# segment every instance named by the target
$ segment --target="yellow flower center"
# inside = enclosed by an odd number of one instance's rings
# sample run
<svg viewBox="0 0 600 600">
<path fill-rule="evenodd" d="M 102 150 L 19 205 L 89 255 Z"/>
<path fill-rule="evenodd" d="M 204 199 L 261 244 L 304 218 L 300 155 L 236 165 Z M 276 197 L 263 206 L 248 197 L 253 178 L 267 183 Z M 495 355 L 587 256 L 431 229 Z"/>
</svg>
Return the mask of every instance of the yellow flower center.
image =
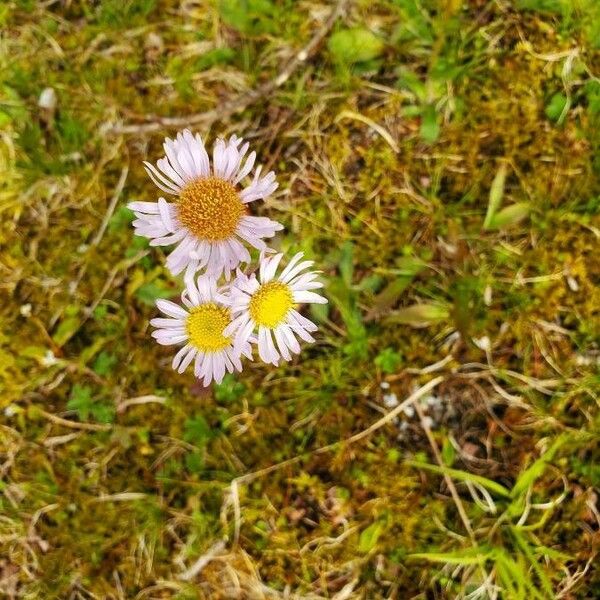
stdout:
<svg viewBox="0 0 600 600">
<path fill-rule="evenodd" d="M 241 218 L 245 213 L 245 207 L 233 185 L 227 181 L 216 177 L 197 178 L 189 183 L 181 190 L 177 205 L 178 217 L 182 224 L 199 239 L 211 241 L 218 241 L 226 239 L 233 235 Z"/>
<path fill-rule="evenodd" d="M 192 308 L 186 322 L 186 328 L 189 339 L 189 343 L 198 349 L 204 352 L 215 352 L 224 348 L 230 344 L 230 338 L 224 336 L 223 331 L 230 322 L 231 318 L 230 310 L 215 303 L 208 303 Z"/>
<path fill-rule="evenodd" d="M 250 317 L 258 324 L 269 328 L 273 328 L 283 322 L 288 312 L 294 307 L 292 292 L 287 284 L 277 281 L 272 281 L 262 285 L 252 297 L 249 304 Z"/>
</svg>

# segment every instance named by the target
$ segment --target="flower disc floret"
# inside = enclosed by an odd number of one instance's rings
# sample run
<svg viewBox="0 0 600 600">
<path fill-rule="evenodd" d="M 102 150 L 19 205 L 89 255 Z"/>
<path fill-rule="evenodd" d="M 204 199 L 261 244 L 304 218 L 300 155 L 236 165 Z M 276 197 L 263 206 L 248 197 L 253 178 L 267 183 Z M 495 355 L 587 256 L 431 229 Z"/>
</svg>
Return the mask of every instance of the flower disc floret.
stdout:
<svg viewBox="0 0 600 600">
<path fill-rule="evenodd" d="M 223 306 L 220 306 L 215 303 L 206 303 L 191 309 L 186 323 L 186 329 L 189 339 L 189 343 L 199 350 L 205 352 L 214 352 L 228 347 L 231 343 L 231 339 L 223 335 L 223 331 L 231 321 L 231 314 L 229 309 Z"/>
<path fill-rule="evenodd" d="M 294 304 L 292 292 L 289 286 L 283 283 L 276 281 L 270 281 L 260 287 L 250 300 L 249 305 L 249 311 L 252 318 L 258 325 L 273 328 L 284 321 L 289 311 L 293 308 Z"/>
<path fill-rule="evenodd" d="M 246 213 L 245 208 L 234 186 L 229 182 L 216 177 L 198 178 L 190 182 L 183 188 L 177 202 L 178 217 L 182 224 L 199 239 L 213 241 L 225 240 L 234 234 L 241 218 Z"/>
</svg>

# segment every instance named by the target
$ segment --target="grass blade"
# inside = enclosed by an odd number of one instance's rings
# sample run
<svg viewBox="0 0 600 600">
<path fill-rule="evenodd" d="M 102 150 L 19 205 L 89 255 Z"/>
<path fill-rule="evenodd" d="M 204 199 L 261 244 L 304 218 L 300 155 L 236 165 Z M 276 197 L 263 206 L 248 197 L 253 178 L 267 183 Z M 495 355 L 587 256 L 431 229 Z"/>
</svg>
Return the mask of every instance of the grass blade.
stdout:
<svg viewBox="0 0 600 600">
<path fill-rule="evenodd" d="M 407 465 L 431 471 L 443 475 L 447 475 L 456 480 L 467 482 L 476 483 L 496 494 L 505 498 L 510 498 L 511 495 L 509 490 L 500 484 L 484 477 L 456 469 L 429 464 L 416 461 L 405 461 Z"/>
</svg>

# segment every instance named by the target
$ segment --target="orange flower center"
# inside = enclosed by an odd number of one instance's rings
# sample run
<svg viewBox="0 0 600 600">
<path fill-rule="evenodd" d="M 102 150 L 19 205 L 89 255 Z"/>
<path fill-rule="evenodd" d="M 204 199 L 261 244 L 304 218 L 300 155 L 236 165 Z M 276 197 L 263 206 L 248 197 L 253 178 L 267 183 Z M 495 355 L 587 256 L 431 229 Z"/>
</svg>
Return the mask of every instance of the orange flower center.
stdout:
<svg viewBox="0 0 600 600">
<path fill-rule="evenodd" d="M 178 217 L 182 224 L 199 239 L 211 241 L 219 241 L 230 238 L 234 233 L 246 209 L 233 185 L 229 182 L 219 178 L 211 176 L 212 177 L 199 178 L 190 182 L 182 189 L 177 204 Z"/>
</svg>

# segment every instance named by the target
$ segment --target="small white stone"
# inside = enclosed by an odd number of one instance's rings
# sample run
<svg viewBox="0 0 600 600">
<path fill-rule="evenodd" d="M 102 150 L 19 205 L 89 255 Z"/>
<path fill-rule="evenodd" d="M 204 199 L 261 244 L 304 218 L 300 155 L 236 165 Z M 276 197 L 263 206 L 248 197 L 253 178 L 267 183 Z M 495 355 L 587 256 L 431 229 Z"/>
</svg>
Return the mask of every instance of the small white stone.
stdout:
<svg viewBox="0 0 600 600">
<path fill-rule="evenodd" d="M 392 393 L 384 395 L 383 398 L 383 403 L 386 408 L 392 408 L 396 407 L 399 403 L 396 394 L 392 392 Z"/>
<path fill-rule="evenodd" d="M 21 316 L 26 317 L 30 317 L 32 312 L 32 307 L 30 303 L 27 303 L 20 306 L 20 312 Z"/>
<path fill-rule="evenodd" d="M 442 401 L 439 397 L 431 395 L 426 397 L 426 402 L 430 407 L 434 407 L 442 405 Z"/>
<path fill-rule="evenodd" d="M 57 99 L 56 94 L 53 88 L 47 86 L 41 93 L 38 100 L 38 106 L 43 109 L 47 110 L 52 111 L 56 108 Z"/>
<path fill-rule="evenodd" d="M 154 32 L 150 32 L 147 36 L 145 40 L 145 44 L 144 44 L 147 49 L 153 49 L 162 50 L 164 46 L 161 36 Z"/>
<path fill-rule="evenodd" d="M 45 355 L 41 360 L 42 365 L 48 367 L 52 366 L 58 363 L 59 362 L 51 350 L 48 350 Z"/>
<path fill-rule="evenodd" d="M 390 388 L 390 384 L 388 382 L 384 381 L 380 383 L 380 388 L 383 389 L 388 389 Z"/>
<path fill-rule="evenodd" d="M 483 299 L 484 303 L 486 306 L 490 306 L 492 302 L 492 289 L 490 285 L 487 285 L 484 291 Z"/>
<path fill-rule="evenodd" d="M 569 275 L 566 279 L 569 287 L 571 291 L 576 292 L 579 290 L 579 285 L 576 279 L 573 277 Z"/>
<path fill-rule="evenodd" d="M 407 405 L 403 410 L 404 415 L 405 415 L 410 418 L 411 418 L 414 416 L 415 412 L 414 407 L 411 405 Z"/>
<path fill-rule="evenodd" d="M 7 418 L 13 417 L 15 415 L 19 412 L 19 408 L 15 405 L 14 404 L 10 404 L 4 409 L 4 413 Z"/>
<path fill-rule="evenodd" d="M 584 354 L 577 354 L 575 361 L 578 366 L 585 366 L 596 365 L 600 366 L 600 355 Z"/>
<path fill-rule="evenodd" d="M 434 422 L 432 418 L 429 416 L 424 416 L 423 419 L 423 426 L 429 429 L 432 429 L 433 427 Z"/>
<path fill-rule="evenodd" d="M 473 338 L 473 341 L 476 346 L 480 349 L 485 351 L 489 351 L 491 349 L 491 345 L 490 340 L 488 336 L 483 336 L 480 338 Z"/>
</svg>

